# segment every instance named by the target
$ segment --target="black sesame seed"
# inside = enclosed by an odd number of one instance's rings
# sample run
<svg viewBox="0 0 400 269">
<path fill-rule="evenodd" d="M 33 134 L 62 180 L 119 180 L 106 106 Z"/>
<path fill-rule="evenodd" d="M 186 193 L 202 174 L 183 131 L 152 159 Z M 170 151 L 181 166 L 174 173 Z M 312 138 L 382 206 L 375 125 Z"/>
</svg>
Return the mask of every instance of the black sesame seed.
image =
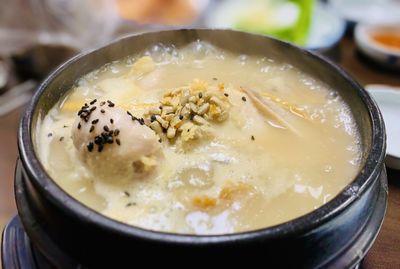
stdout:
<svg viewBox="0 0 400 269">
<path fill-rule="evenodd" d="M 119 145 L 120 147 L 121 144 L 119 139 L 117 137 L 116 141 L 117 145 Z"/>
<path fill-rule="evenodd" d="M 91 122 L 93 124 L 97 124 L 99 121 L 99 119 L 96 119 Z"/>
<path fill-rule="evenodd" d="M 120 130 L 119 129 L 115 129 L 114 132 L 114 136 L 118 136 L 120 132 Z"/>
<path fill-rule="evenodd" d="M 77 129 L 81 129 L 81 123 L 78 123 Z"/>
<path fill-rule="evenodd" d="M 112 137 L 113 136 L 109 136 L 106 138 L 106 141 L 108 144 L 112 144 L 114 141 Z"/>
<path fill-rule="evenodd" d="M 154 115 L 152 115 L 151 118 L 151 122 L 154 122 L 156 120 L 156 116 Z"/>
<path fill-rule="evenodd" d="M 162 139 L 160 137 L 158 141 L 160 143 L 162 143 Z"/>
<path fill-rule="evenodd" d="M 67 128 L 69 126 L 65 125 L 64 124 L 63 128 Z"/>
<path fill-rule="evenodd" d="M 224 93 L 225 96 L 228 97 L 229 97 L 229 94 L 228 93 Z"/>
<path fill-rule="evenodd" d="M 114 122 L 114 120 L 112 119 L 110 119 L 110 123 L 113 124 Z"/>
<path fill-rule="evenodd" d="M 105 101 L 101 101 L 103 102 L 100 102 L 100 106 L 104 106 L 106 102 Z"/>
<path fill-rule="evenodd" d="M 104 148 L 104 145 L 103 144 L 99 144 L 98 147 L 98 152 L 102 152 L 103 148 Z"/>
<path fill-rule="evenodd" d="M 103 109 L 99 110 L 102 112 L 100 113 L 105 113 L 105 110 Z"/>
<path fill-rule="evenodd" d="M 245 103 L 247 100 L 245 96 L 242 96 L 241 100 L 242 99 Z"/>
<path fill-rule="evenodd" d="M 93 151 L 94 146 L 93 142 L 90 142 L 87 146 L 88 151 L 91 152 Z"/>
<path fill-rule="evenodd" d="M 60 142 L 64 140 L 64 137 L 63 136 L 59 138 L 59 140 Z"/>
<path fill-rule="evenodd" d="M 202 98 L 203 96 L 203 95 L 201 91 L 198 95 L 199 98 Z"/>
<path fill-rule="evenodd" d="M 215 77 L 212 79 L 216 81 L 218 79 Z"/>
<path fill-rule="evenodd" d="M 108 105 L 109 107 L 113 107 L 116 105 L 114 103 L 109 100 L 107 100 Z"/>
<path fill-rule="evenodd" d="M 95 144 L 99 145 L 103 143 L 103 138 L 100 136 L 96 136 L 94 142 Z"/>
<path fill-rule="evenodd" d="M 91 113 L 93 111 L 96 110 L 96 106 L 93 106 L 90 110 Z"/>
<path fill-rule="evenodd" d="M 106 124 L 105 126 L 103 126 L 104 131 L 109 132 L 109 128 Z"/>
<path fill-rule="evenodd" d="M 181 120 L 183 120 L 184 116 L 182 115 L 180 115 L 179 118 Z"/>
<path fill-rule="evenodd" d="M 253 140 L 254 142 L 255 138 L 252 134 L 251 139 L 252 140 Z"/>
<path fill-rule="evenodd" d="M 93 124 L 90 128 L 89 132 L 94 132 L 92 131 L 96 128 L 95 127 Z"/>
<path fill-rule="evenodd" d="M 126 207 L 134 206 L 137 204 L 134 202 L 130 202 L 126 204 Z"/>
<path fill-rule="evenodd" d="M 124 191 L 124 195 L 128 197 L 130 197 L 130 193 L 128 191 Z"/>
<path fill-rule="evenodd" d="M 92 105 L 97 102 L 97 99 L 95 99 L 91 101 L 90 104 L 91 105 Z"/>
<path fill-rule="evenodd" d="M 139 118 L 138 120 L 141 125 L 144 125 L 145 123 L 143 118 Z"/>
<path fill-rule="evenodd" d="M 51 137 L 54 135 L 52 133 L 47 133 L 49 134 L 46 136 Z"/>
</svg>

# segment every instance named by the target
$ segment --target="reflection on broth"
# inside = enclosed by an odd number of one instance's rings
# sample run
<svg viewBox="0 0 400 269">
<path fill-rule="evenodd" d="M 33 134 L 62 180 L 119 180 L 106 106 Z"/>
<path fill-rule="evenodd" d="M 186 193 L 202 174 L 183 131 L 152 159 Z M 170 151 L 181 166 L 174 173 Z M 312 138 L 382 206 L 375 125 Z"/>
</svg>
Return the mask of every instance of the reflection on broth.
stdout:
<svg viewBox="0 0 400 269">
<path fill-rule="evenodd" d="M 152 230 L 192 234 L 221 234 L 253 230 L 285 222 L 310 212 L 330 200 L 352 181 L 359 169 L 360 156 L 359 135 L 349 108 L 334 91 L 288 64 L 257 56 L 234 54 L 200 41 L 181 48 L 159 44 L 142 53 L 106 65 L 81 78 L 62 100 L 51 109 L 39 126 L 38 154 L 49 175 L 67 192 L 81 202 L 109 217 L 133 225 Z"/>
</svg>

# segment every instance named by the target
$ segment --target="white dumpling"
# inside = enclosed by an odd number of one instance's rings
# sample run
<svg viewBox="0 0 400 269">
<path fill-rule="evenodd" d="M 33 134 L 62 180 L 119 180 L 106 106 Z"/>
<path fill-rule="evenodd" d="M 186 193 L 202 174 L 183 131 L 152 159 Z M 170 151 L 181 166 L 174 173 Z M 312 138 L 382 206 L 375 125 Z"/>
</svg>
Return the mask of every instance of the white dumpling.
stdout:
<svg viewBox="0 0 400 269">
<path fill-rule="evenodd" d="M 81 159 L 94 174 L 95 176 L 103 179 L 122 180 L 132 179 L 136 177 L 140 177 L 149 172 L 156 166 L 159 153 L 160 145 L 157 137 L 153 130 L 145 125 L 143 119 L 136 118 L 116 106 L 110 101 L 94 101 L 87 105 L 83 106 L 79 112 L 72 129 L 72 136 L 73 142 Z"/>
</svg>

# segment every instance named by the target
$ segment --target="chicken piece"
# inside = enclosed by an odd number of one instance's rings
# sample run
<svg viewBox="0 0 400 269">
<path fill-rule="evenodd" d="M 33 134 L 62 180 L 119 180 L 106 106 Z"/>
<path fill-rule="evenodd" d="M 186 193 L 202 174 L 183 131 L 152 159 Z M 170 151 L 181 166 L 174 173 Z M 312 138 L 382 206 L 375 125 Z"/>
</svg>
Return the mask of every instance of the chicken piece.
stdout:
<svg viewBox="0 0 400 269">
<path fill-rule="evenodd" d="M 214 208 L 217 206 L 217 199 L 210 197 L 206 195 L 201 195 L 203 196 L 195 196 L 192 200 L 192 202 L 193 206 L 201 210 L 206 210 Z"/>
<path fill-rule="evenodd" d="M 90 170 L 95 174 L 97 178 L 117 180 L 129 180 L 140 177 L 154 170 L 160 155 L 159 153 L 160 145 L 157 137 L 153 130 L 146 126 L 142 118 L 137 118 L 117 107 L 110 101 L 101 101 L 93 100 L 89 105 L 85 104 L 79 112 L 72 129 L 72 139 L 80 157 Z"/>
<path fill-rule="evenodd" d="M 134 63 L 132 68 L 130 72 L 130 75 L 136 75 L 141 76 L 151 72 L 155 70 L 155 64 L 153 60 L 150 56 L 144 56 L 140 58 Z"/>
<path fill-rule="evenodd" d="M 248 195 L 254 192 L 254 187 L 249 184 L 241 182 L 236 183 L 228 182 L 222 189 L 219 194 L 219 199 L 232 202 L 233 201 L 238 198 L 242 196 Z"/>
</svg>

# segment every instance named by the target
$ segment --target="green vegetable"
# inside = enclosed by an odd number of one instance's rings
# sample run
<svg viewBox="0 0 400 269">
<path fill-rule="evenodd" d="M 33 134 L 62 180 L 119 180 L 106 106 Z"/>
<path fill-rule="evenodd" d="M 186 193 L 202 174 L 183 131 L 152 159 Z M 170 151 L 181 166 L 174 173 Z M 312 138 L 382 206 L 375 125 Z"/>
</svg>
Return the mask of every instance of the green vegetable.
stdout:
<svg viewBox="0 0 400 269">
<path fill-rule="evenodd" d="M 304 45 L 307 39 L 312 18 L 314 4 L 315 0 L 252 0 L 248 7 L 243 9 L 237 18 L 234 27 L 239 30 L 274 36 L 274 37 L 300 45 Z"/>
</svg>

